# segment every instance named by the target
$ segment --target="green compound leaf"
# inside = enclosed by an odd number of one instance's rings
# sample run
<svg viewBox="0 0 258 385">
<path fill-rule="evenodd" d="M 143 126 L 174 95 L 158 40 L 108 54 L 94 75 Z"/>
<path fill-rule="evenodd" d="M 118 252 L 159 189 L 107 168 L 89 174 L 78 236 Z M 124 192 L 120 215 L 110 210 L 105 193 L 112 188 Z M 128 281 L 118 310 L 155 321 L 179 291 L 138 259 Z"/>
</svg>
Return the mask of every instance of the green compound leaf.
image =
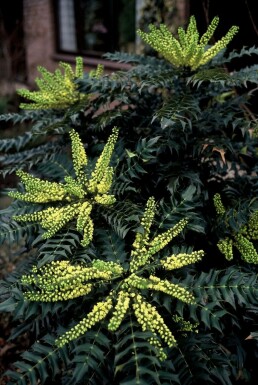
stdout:
<svg viewBox="0 0 258 385">
<path fill-rule="evenodd" d="M 230 82 L 232 77 L 229 74 L 225 69 L 221 68 L 212 68 L 210 69 L 200 70 L 188 79 L 188 83 L 191 83 L 190 82 L 198 87 L 204 82 L 209 82 L 213 83 L 218 82 L 223 86 L 226 82 Z"/>
<path fill-rule="evenodd" d="M 14 367 L 19 370 L 15 371 L 17 372 L 9 370 L 4 374 L 9 377 L 10 383 L 18 385 L 28 385 L 26 384 L 36 385 L 39 379 L 42 384 L 47 383 L 50 373 L 52 378 L 55 378 L 61 371 L 60 360 L 65 367 L 69 362 L 68 355 L 68 350 L 66 346 L 62 348 L 53 348 L 53 338 L 49 334 L 43 338 L 41 342 L 37 342 L 32 346 L 31 351 L 27 351 L 21 355 L 22 361 L 18 361 L 14 363 Z"/>
</svg>

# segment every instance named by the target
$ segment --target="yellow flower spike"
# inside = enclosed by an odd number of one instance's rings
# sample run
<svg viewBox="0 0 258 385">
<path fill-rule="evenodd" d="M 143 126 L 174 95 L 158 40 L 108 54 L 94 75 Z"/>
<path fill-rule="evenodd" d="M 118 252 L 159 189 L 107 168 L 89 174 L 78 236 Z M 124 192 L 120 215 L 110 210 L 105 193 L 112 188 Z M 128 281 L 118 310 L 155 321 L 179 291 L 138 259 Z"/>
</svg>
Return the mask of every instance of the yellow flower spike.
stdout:
<svg viewBox="0 0 258 385">
<path fill-rule="evenodd" d="M 50 215 L 42 220 L 41 224 L 43 228 L 47 228 L 49 230 L 42 235 L 43 240 L 51 237 L 59 231 L 64 225 L 70 221 L 78 214 L 78 210 L 79 206 L 78 204 L 74 204 L 72 205 L 66 206 L 59 208 L 55 209 L 54 211 L 50 213 Z"/>
<path fill-rule="evenodd" d="M 217 16 L 213 18 L 210 25 L 209 25 L 207 30 L 202 36 L 199 43 L 199 46 L 205 47 L 208 43 L 211 37 L 213 36 L 216 29 L 219 23 L 219 16 L 218 18 Z"/>
<path fill-rule="evenodd" d="M 89 72 L 89 76 L 95 78 L 99 79 L 103 74 L 104 72 L 104 66 L 100 64 L 98 64 L 96 70 L 92 70 Z"/>
<path fill-rule="evenodd" d="M 31 175 L 27 173 L 22 170 L 18 170 L 16 173 L 21 179 L 25 186 L 27 193 L 25 194 L 17 192 L 13 192 L 7 193 L 10 197 L 23 200 L 28 202 L 41 203 L 47 202 L 48 200 L 53 198 L 53 200 L 60 201 L 64 199 L 66 194 L 65 190 L 62 185 L 63 184 L 42 180 Z"/>
<path fill-rule="evenodd" d="M 58 290 L 54 291 L 35 290 L 34 292 L 30 292 L 28 291 L 24 293 L 24 297 L 28 300 L 33 301 L 50 302 L 63 301 L 67 301 L 67 300 L 76 298 L 90 293 L 94 285 L 90 284 L 84 284 L 82 285 L 77 285 L 77 287 L 73 289 L 70 289 L 63 291 Z"/>
<path fill-rule="evenodd" d="M 92 283 L 88 282 L 97 279 L 109 280 L 114 274 L 112 270 L 101 271 L 93 266 L 91 267 L 85 267 L 78 265 L 72 265 L 67 261 L 53 261 L 53 262 L 33 271 L 33 275 L 26 275 L 22 277 L 21 281 L 23 285 L 36 285 L 36 290 L 26 292 L 26 297 L 30 296 L 30 300 L 37 301 L 40 293 L 45 299 L 46 302 L 48 297 L 50 302 L 51 301 L 58 297 L 58 300 L 66 300 L 87 294 L 93 288 Z"/>
<path fill-rule="evenodd" d="M 173 335 L 165 323 L 163 319 L 157 311 L 155 307 L 145 302 L 141 295 L 137 295 L 134 299 L 133 307 L 137 320 L 142 327 L 143 331 L 149 330 L 156 334 L 158 334 L 165 343 L 170 347 L 176 346 L 176 341 Z"/>
<path fill-rule="evenodd" d="M 102 205 L 111 205 L 116 202 L 116 199 L 114 195 L 102 194 L 104 195 L 96 195 L 94 198 L 95 202 Z"/>
<path fill-rule="evenodd" d="M 156 269 L 162 267 L 167 270 L 171 270 L 199 260 L 204 255 L 203 250 L 189 254 L 183 253 L 163 259 L 159 262 L 149 262 L 149 258 L 154 254 L 154 250 L 159 251 L 183 228 L 186 222 L 181 221 L 169 231 L 150 239 L 150 228 L 154 218 L 155 206 L 155 198 L 150 198 L 147 203 L 141 221 L 144 233 L 136 236 L 131 256 L 134 263 L 124 267 L 116 262 L 97 259 L 86 265 L 73 265 L 68 261 L 54 261 L 38 269 L 34 267 L 31 275 L 22 276 L 22 284 L 27 286 L 24 296 L 31 301 L 41 301 L 48 302 L 63 301 L 86 295 L 96 287 L 100 287 L 100 285 L 111 286 L 110 292 L 105 300 L 98 302 L 82 321 L 56 340 L 56 345 L 61 346 L 82 335 L 107 316 L 109 312 L 113 309 L 108 325 L 109 331 L 116 331 L 122 323 L 128 312 L 132 309 L 143 331 L 152 332 L 152 337 L 148 340 L 155 348 L 159 359 L 163 360 L 166 356 L 161 344 L 161 340 L 169 347 L 176 346 L 176 341 L 172 333 L 157 310 L 155 306 L 145 301 L 142 293 L 149 291 L 159 291 L 187 303 L 194 303 L 194 297 L 188 290 L 167 280 L 163 280 L 153 274 Z M 86 235 L 82 243 L 88 244 L 92 238 L 91 229 L 93 232 L 93 224 L 89 216 L 92 205 L 84 203 L 83 209 L 78 203 L 78 210 L 82 210 L 78 216 L 78 228 L 81 230 L 85 223 Z M 55 208 L 50 208 L 49 211 L 45 210 L 43 222 L 50 218 L 53 226 L 59 224 L 58 213 Z M 101 291 L 97 291 L 99 296 Z"/>
<path fill-rule="evenodd" d="M 188 219 L 183 219 L 177 223 L 174 227 L 163 233 L 156 236 L 153 240 L 149 241 L 149 237 L 150 227 L 153 221 L 154 215 L 154 211 L 155 203 L 154 198 L 150 198 L 147 203 L 145 211 L 141 223 L 144 229 L 143 235 L 137 233 L 135 241 L 133 244 L 133 249 L 131 253 L 130 270 L 131 272 L 135 272 L 138 268 L 145 265 L 151 257 L 153 255 L 164 248 L 168 243 L 182 231 L 188 222 Z"/>
<path fill-rule="evenodd" d="M 153 222 L 154 217 L 155 213 L 155 205 L 156 205 L 154 197 L 150 197 L 147 202 L 143 216 L 140 223 L 143 228 L 143 233 L 138 232 L 136 235 L 135 240 L 133 244 L 133 247 L 137 249 L 141 249 L 144 245 L 148 243 L 149 240 L 150 228 Z"/>
<path fill-rule="evenodd" d="M 231 41 L 238 31 L 240 29 L 236 26 L 232 26 L 228 32 L 222 39 L 217 42 L 209 49 L 205 52 L 201 60 L 200 61 L 200 65 L 204 65 L 205 64 L 215 56 L 220 51 L 225 48 L 230 41 Z"/>
<path fill-rule="evenodd" d="M 191 16 L 187 29 L 185 32 L 182 27 L 179 27 L 178 32 L 178 40 L 173 36 L 165 25 L 161 24 L 159 28 L 152 25 L 149 26 L 149 34 L 139 30 L 137 32 L 142 39 L 172 64 L 177 67 L 189 67 L 193 70 L 195 70 L 200 66 L 205 64 L 215 56 L 223 49 L 224 49 L 238 31 L 238 26 L 232 26 L 226 35 L 209 49 L 205 50 L 206 46 L 213 35 L 219 23 L 219 18 L 215 16 L 204 35 L 199 39 L 199 33 L 196 24 L 196 20 L 194 16 Z"/>
<path fill-rule="evenodd" d="M 68 88 L 72 89 L 76 86 L 70 80 L 75 78 L 75 75 L 70 64 L 64 62 L 60 62 L 59 65 L 60 67 L 64 69 L 64 75 L 63 79 L 59 76 L 60 81 L 62 79 L 65 84 L 66 84 Z"/>
<path fill-rule="evenodd" d="M 221 253 L 224 254 L 225 258 L 228 260 L 232 260 L 233 258 L 233 240 L 227 237 L 225 239 L 221 239 L 217 244 L 217 246 Z"/>
<path fill-rule="evenodd" d="M 236 234 L 234 237 L 234 244 L 241 254 L 242 258 L 247 262 L 249 263 L 253 263 L 257 264 L 258 262 L 258 254 L 255 247 L 254 247 L 253 243 L 244 236 L 241 234 Z"/>
<path fill-rule="evenodd" d="M 129 277 L 124 280 L 124 286 L 122 286 L 123 288 L 130 287 L 139 289 L 143 289 L 143 290 L 148 288 L 149 280 L 145 278 L 143 278 L 134 273 L 132 273 Z"/>
<path fill-rule="evenodd" d="M 47 230 L 43 235 L 43 239 L 50 238 L 58 231 L 77 216 L 77 230 L 85 232 L 81 244 L 86 247 L 92 241 L 94 225 L 90 216 L 91 211 L 94 204 L 105 205 L 112 205 L 116 200 L 115 196 L 108 193 L 111 187 L 114 172 L 112 167 L 108 166 L 118 134 L 118 129 L 115 127 L 107 142 L 98 160 L 90 181 L 88 179 L 84 169 L 87 164 L 87 156 L 82 142 L 77 132 L 72 129 L 70 133 L 72 148 L 73 165 L 76 176 L 75 180 L 70 176 L 65 176 L 64 183 L 60 183 L 45 181 L 35 177 L 21 170 L 17 172 L 24 184 L 26 192 L 24 193 L 14 191 L 7 194 L 13 198 L 28 202 L 39 203 L 46 203 L 60 202 L 64 205 L 53 207 L 34 213 L 15 216 L 12 218 L 18 221 L 38 221 L 43 228 Z"/>
<path fill-rule="evenodd" d="M 83 231 L 87 223 L 90 219 L 90 217 L 89 216 L 92 210 L 92 204 L 87 201 L 83 203 L 82 204 L 79 208 L 78 212 L 77 225 L 76 227 L 78 231 Z"/>
<path fill-rule="evenodd" d="M 115 262 L 110 261 L 106 261 L 100 260 L 97 259 L 92 262 L 92 266 L 95 268 L 99 271 L 107 272 L 111 272 L 114 275 L 121 275 L 123 272 L 124 271 L 121 265 Z"/>
<path fill-rule="evenodd" d="M 61 62 L 58 65 L 64 70 L 63 75 L 59 68 L 53 73 L 49 72 L 43 67 L 39 66 L 38 70 L 41 74 L 41 78 L 36 78 L 36 83 L 39 89 L 38 91 L 30 91 L 26 89 L 20 89 L 16 92 L 21 96 L 31 101 L 31 103 L 21 103 L 19 108 L 26 109 L 65 109 L 81 101 L 87 100 L 88 96 L 79 92 L 75 80 L 83 77 L 83 62 L 81 57 L 76 58 L 75 73 L 70 64 Z"/>
<path fill-rule="evenodd" d="M 82 57 L 76 57 L 75 75 L 75 78 L 83 78 L 84 69 L 83 65 L 83 61 Z"/>
<path fill-rule="evenodd" d="M 186 225 L 187 225 L 188 221 L 187 219 L 182 219 L 173 227 L 165 232 L 160 234 L 153 239 L 149 244 L 148 252 L 151 256 L 152 255 L 163 249 L 167 244 L 183 230 Z"/>
<path fill-rule="evenodd" d="M 161 343 L 157 336 L 158 335 L 153 334 L 153 337 L 149 338 L 148 340 L 150 344 L 156 348 L 158 359 L 159 357 L 160 361 L 164 361 L 167 357 L 166 353 L 165 353 Z"/>
<path fill-rule="evenodd" d="M 131 253 L 130 270 L 131 272 L 135 271 L 141 266 L 145 264 L 148 260 L 150 256 L 145 246 L 148 245 L 151 225 L 152 225 L 155 213 L 155 205 L 156 205 L 154 197 L 150 197 L 147 202 L 143 216 L 140 223 L 143 228 L 143 233 L 138 232 L 136 235 L 135 240 L 132 246 L 134 250 L 133 249 Z"/>
<path fill-rule="evenodd" d="M 254 211 L 256 212 L 253 212 L 248 220 L 248 223 L 244 226 L 241 229 L 241 234 L 245 236 L 247 239 L 252 240 L 258 240 L 258 211 Z"/>
<path fill-rule="evenodd" d="M 123 320 L 128 309 L 129 308 L 130 300 L 129 294 L 123 291 L 120 291 L 117 298 L 117 303 L 115 307 L 111 318 L 108 325 L 108 329 L 111 331 L 116 331 L 120 325 Z"/>
<path fill-rule="evenodd" d="M 183 49 L 183 52 L 187 46 L 186 34 L 183 28 L 181 27 L 179 27 L 177 32 L 178 34 L 179 42 L 181 45 Z"/>
<path fill-rule="evenodd" d="M 180 268 L 186 265 L 197 262 L 202 259 L 204 255 L 204 251 L 202 250 L 198 250 L 200 251 L 195 251 L 190 254 L 184 253 L 178 253 L 180 254 L 170 256 L 165 259 L 160 261 L 161 265 L 167 270 L 171 270 Z"/>
<path fill-rule="evenodd" d="M 117 140 L 119 131 L 117 127 L 113 127 L 112 133 L 109 137 L 107 142 L 100 156 L 97 161 L 95 168 L 92 173 L 90 179 L 88 188 L 92 193 L 97 192 L 98 188 L 97 189 L 98 184 L 102 182 L 103 178 L 105 181 L 106 177 L 105 176 L 107 167 L 108 167 L 114 150 L 115 144 Z"/>
<path fill-rule="evenodd" d="M 87 180 L 84 172 L 84 168 L 87 164 L 87 156 L 82 142 L 80 138 L 78 133 L 73 129 L 69 132 L 71 140 L 72 150 L 73 165 L 75 173 L 80 183 L 85 184 L 87 184 Z"/>
<path fill-rule="evenodd" d="M 30 193 L 26 193 L 14 192 L 10 192 L 9 191 L 8 196 L 15 199 L 22 200 L 26 202 L 39 203 L 45 203 L 49 201 L 49 199 L 48 195 L 44 194 L 44 192 Z M 17 219 L 20 216 L 16 216 Z M 61 198 L 60 200 L 62 200 Z"/>
<path fill-rule="evenodd" d="M 187 44 L 186 48 L 192 45 L 190 44 L 193 43 L 197 44 L 199 39 L 199 33 L 197 27 L 196 20 L 194 16 L 191 16 L 189 22 L 188 26 L 186 30 L 186 40 L 188 44 Z"/>
<path fill-rule="evenodd" d="M 89 216 L 88 218 L 88 220 L 85 224 L 83 230 L 83 238 L 81 242 L 81 244 L 85 247 L 87 247 L 89 245 L 93 238 L 94 225 L 92 220 Z"/>
<path fill-rule="evenodd" d="M 258 264 L 258 253 L 255 246 L 251 240 L 258 240 L 258 211 L 251 214 L 246 224 L 240 227 L 237 231 L 232 229 L 230 226 L 230 217 L 228 220 L 228 213 L 222 202 L 220 194 L 216 193 L 213 200 L 217 215 L 220 217 L 224 216 L 224 223 L 227 230 L 227 234 L 230 233 L 230 236 L 220 239 L 217 246 L 220 251 L 224 255 L 227 260 L 232 260 L 234 255 L 234 246 L 240 252 L 242 259 L 249 263 Z"/>
<path fill-rule="evenodd" d="M 140 277 L 135 274 L 131 274 L 125 281 L 130 286 L 141 290 L 148 289 L 163 292 L 184 302 L 189 303 L 195 303 L 194 295 L 188 291 L 184 288 L 176 284 L 171 283 L 167 280 L 162 280 L 156 276 L 150 275 L 149 279 Z"/>
<path fill-rule="evenodd" d="M 77 180 L 74 180 L 71 176 L 67 176 L 63 179 L 65 180 L 64 189 L 67 194 L 80 198 L 82 198 L 86 195 L 86 191 L 83 189 L 82 185 L 79 184 Z"/>
<path fill-rule="evenodd" d="M 174 322 L 178 323 L 180 326 L 180 331 L 193 332 L 199 332 L 196 330 L 199 324 L 200 323 L 191 323 L 190 321 L 186 321 L 181 317 L 177 315 L 174 315 L 172 318 Z"/>
<path fill-rule="evenodd" d="M 29 214 L 25 214 L 11 217 L 13 218 L 13 219 L 18 221 L 19 222 L 27 222 L 42 221 L 57 209 L 50 207 L 48 209 L 33 213 Z"/>
<path fill-rule="evenodd" d="M 191 303 L 191 304 L 195 303 L 195 299 L 193 295 L 189 291 L 184 288 L 179 286 L 179 285 L 171 283 L 167 280 L 162 280 L 152 275 L 149 278 L 150 283 L 148 284 L 148 288 L 153 290 L 160 291 L 176 298 L 186 303 Z"/>
<path fill-rule="evenodd" d="M 103 176 L 102 180 L 96 185 L 96 189 L 99 194 L 106 194 L 110 189 L 112 184 L 114 173 L 113 167 L 107 167 Z"/>
<path fill-rule="evenodd" d="M 63 197 L 65 193 L 62 184 L 54 182 L 51 182 L 39 179 L 22 170 L 18 170 L 17 172 L 16 170 L 16 175 L 20 177 L 21 180 L 25 186 L 28 191 L 33 192 L 45 190 L 49 194 L 57 195 L 58 194 Z"/>
<path fill-rule="evenodd" d="M 93 308 L 91 312 L 81 321 L 71 329 L 56 340 L 56 346 L 60 347 L 84 334 L 87 330 L 91 329 L 94 325 L 104 319 L 112 308 L 112 303 L 111 299 L 107 299 L 107 300 L 102 302 L 98 302 Z"/>
</svg>

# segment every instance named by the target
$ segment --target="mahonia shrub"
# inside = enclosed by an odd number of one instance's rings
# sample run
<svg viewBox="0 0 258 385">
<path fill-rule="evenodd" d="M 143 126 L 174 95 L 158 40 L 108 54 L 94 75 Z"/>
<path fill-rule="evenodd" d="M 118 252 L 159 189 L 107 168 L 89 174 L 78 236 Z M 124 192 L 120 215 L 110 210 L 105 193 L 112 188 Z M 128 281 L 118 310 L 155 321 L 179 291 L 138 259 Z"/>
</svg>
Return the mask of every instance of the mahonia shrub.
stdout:
<svg viewBox="0 0 258 385">
<path fill-rule="evenodd" d="M 212 45 L 208 45 L 219 23 L 218 17 L 214 18 L 201 38 L 193 15 L 186 28 L 180 27 L 176 36 L 171 35 L 168 25 L 149 26 L 149 32 L 138 31 L 139 36 L 156 51 L 151 57 L 117 52 L 104 55 L 108 60 L 130 63 L 130 70 L 106 74 L 102 66 L 84 74 L 82 58 L 77 58 L 75 68 L 64 62 L 53 74 L 39 66 L 41 77 L 36 80 L 38 91 L 18 90 L 19 95 L 28 101 L 21 103 L 19 113 L 1 115 L 0 120 L 26 125 L 27 131 L 20 136 L 0 140 L 2 175 L 17 175 L 17 185 L 4 191 L 12 200 L 10 206 L 1 211 L 0 241 L 10 249 L 9 261 L 15 268 L 1 283 L 1 312 L 11 312 L 12 328 L 10 339 L 15 342 L 26 335 L 29 346 L 4 374 L 3 380 L 11 385 L 42 384 L 132 385 L 139 384 L 219 385 L 254 384 L 258 376 L 255 358 L 258 354 L 257 337 L 258 288 L 257 281 L 258 250 L 257 159 L 257 113 L 252 103 L 258 82 L 258 65 L 234 70 L 234 63 L 243 56 L 258 55 L 258 49 L 254 47 L 228 53 L 227 47 L 239 29 L 233 25 L 223 38 Z"/>
</svg>

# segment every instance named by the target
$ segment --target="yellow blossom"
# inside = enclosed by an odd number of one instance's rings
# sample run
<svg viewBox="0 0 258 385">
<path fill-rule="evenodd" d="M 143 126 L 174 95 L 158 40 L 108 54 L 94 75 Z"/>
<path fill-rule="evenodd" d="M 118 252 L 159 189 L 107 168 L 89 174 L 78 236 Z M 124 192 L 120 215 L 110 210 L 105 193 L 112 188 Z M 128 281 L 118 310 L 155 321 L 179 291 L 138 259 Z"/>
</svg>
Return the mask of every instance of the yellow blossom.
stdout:
<svg viewBox="0 0 258 385">
<path fill-rule="evenodd" d="M 201 38 L 199 38 L 199 34 L 196 23 L 195 17 L 191 16 L 188 27 L 186 31 L 180 26 L 178 30 L 178 39 L 172 35 L 167 26 L 162 23 L 159 28 L 153 25 L 149 25 L 149 31 L 148 33 L 138 30 L 137 32 L 141 38 L 155 50 L 160 53 L 172 64 L 177 67 L 185 66 L 191 68 L 191 70 L 195 70 L 200 66 L 205 64 L 215 56 L 223 49 L 224 49 L 238 31 L 238 26 L 232 26 L 225 36 L 211 47 L 207 49 L 206 48 L 209 41 L 213 35 L 216 28 L 219 22 L 219 18 L 215 17 L 212 21 L 207 30 Z"/>
<path fill-rule="evenodd" d="M 49 182 L 35 177 L 21 170 L 17 172 L 23 182 L 25 189 L 25 193 L 17 192 L 10 192 L 8 196 L 21 200 L 34 203 L 50 203 L 55 205 L 34 213 L 18 215 L 13 217 L 16 221 L 38 221 L 43 228 L 47 230 L 43 235 L 43 239 L 52 237 L 54 235 L 69 222 L 77 217 L 76 229 L 83 232 L 82 245 L 86 247 L 91 242 L 93 237 L 94 225 L 90 215 L 93 205 L 112 205 L 116 200 L 115 196 L 109 193 L 112 183 L 114 171 L 112 167 L 108 166 L 111 158 L 118 135 L 118 130 L 115 126 L 99 158 L 90 178 L 88 178 L 85 172 L 85 167 L 87 164 L 87 156 L 82 142 L 77 132 L 73 128 L 70 132 L 73 166 L 76 177 L 66 176 L 63 183 Z"/>
</svg>

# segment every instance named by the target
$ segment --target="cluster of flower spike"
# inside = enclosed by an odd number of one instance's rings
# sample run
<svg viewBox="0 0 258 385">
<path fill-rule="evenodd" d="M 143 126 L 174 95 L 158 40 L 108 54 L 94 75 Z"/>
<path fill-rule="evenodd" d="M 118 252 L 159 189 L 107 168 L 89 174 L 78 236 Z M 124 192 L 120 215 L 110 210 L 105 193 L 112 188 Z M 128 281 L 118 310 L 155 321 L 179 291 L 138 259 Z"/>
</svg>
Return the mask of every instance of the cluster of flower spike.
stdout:
<svg viewBox="0 0 258 385">
<path fill-rule="evenodd" d="M 152 273 L 158 268 L 169 270 L 176 269 L 201 259 L 204 254 L 202 250 L 188 254 L 184 253 L 158 260 L 151 263 L 148 258 L 162 249 L 184 228 L 186 221 L 179 224 L 150 240 L 150 228 L 153 222 L 155 211 L 155 199 L 149 198 L 141 222 L 143 232 L 137 233 L 134 241 L 129 268 L 125 269 L 118 263 L 95 260 L 88 266 L 77 265 L 73 266 L 67 261 L 61 261 L 53 262 L 39 269 L 34 268 L 31 275 L 27 275 L 22 278 L 22 284 L 30 287 L 25 293 L 26 298 L 33 301 L 55 301 L 66 300 L 82 296 L 92 291 L 95 285 L 112 285 L 112 288 L 106 299 L 97 303 L 82 321 L 59 338 L 56 342 L 58 346 L 62 346 L 68 342 L 82 335 L 97 323 L 104 319 L 111 311 L 111 317 L 108 323 L 108 329 L 113 332 L 118 329 L 129 310 L 132 309 L 142 329 L 150 331 L 153 335 L 148 341 L 156 348 L 158 357 L 163 360 L 166 356 L 161 341 L 172 348 L 176 343 L 174 336 L 155 307 L 143 299 L 142 291 L 160 291 L 184 302 L 191 303 L 195 302 L 193 295 L 186 289 L 165 279 L 161 279 Z M 148 249 L 151 253 L 146 256 Z"/>
<path fill-rule="evenodd" d="M 112 205 L 115 201 L 115 196 L 108 193 L 111 187 L 114 172 L 112 167 L 108 166 L 111 158 L 118 135 L 118 130 L 115 126 L 104 148 L 89 179 L 84 171 L 87 164 L 87 156 L 82 142 L 77 132 L 72 129 L 70 135 L 72 146 L 72 155 L 75 178 L 69 176 L 65 178 L 64 183 L 60 183 L 45 181 L 35 177 L 23 171 L 18 171 L 17 174 L 21 179 L 25 187 L 26 193 L 16 192 L 10 192 L 9 196 L 23 201 L 37 203 L 56 203 L 56 205 L 43 210 L 29 214 L 18 215 L 13 217 L 16 221 L 36 221 L 40 223 L 42 227 L 47 230 L 43 235 L 43 239 L 50 238 L 55 234 L 69 222 L 77 217 L 77 230 L 83 232 L 82 246 L 86 246 L 91 242 L 93 235 L 93 223 L 90 214 L 94 204 L 107 205 Z"/>
<path fill-rule="evenodd" d="M 189 321 L 184 320 L 183 318 L 177 315 L 174 315 L 172 318 L 174 322 L 178 323 L 180 327 L 179 331 L 191 332 L 189 331 L 199 332 L 195 329 L 198 327 L 198 323 L 192 323 Z"/>
<path fill-rule="evenodd" d="M 247 239 L 258 240 L 258 211 L 254 211 L 256 212 L 252 213 L 248 221 L 247 225 L 242 228 L 241 231 L 241 232 Z"/>
<path fill-rule="evenodd" d="M 258 211 L 255 211 L 250 217 L 246 225 L 242 226 L 238 232 L 232 232 L 231 237 L 228 236 L 223 239 L 220 239 L 217 245 L 222 254 L 223 254 L 227 260 L 232 260 L 234 255 L 233 251 L 235 247 L 240 253 L 242 257 L 246 262 L 258 264 L 258 253 L 252 241 L 258 240 Z M 226 215 L 226 210 L 222 202 L 220 194 L 216 193 L 214 197 L 214 205 L 218 216 L 222 216 Z M 225 226 L 228 227 L 226 224 L 225 222 Z"/>
<path fill-rule="evenodd" d="M 232 39 L 238 30 L 238 26 L 232 26 L 225 36 L 207 50 L 207 45 L 214 33 L 219 23 L 219 19 L 217 16 L 213 19 L 206 32 L 200 37 L 196 24 L 196 20 L 194 16 L 191 16 L 189 24 L 186 31 L 181 27 L 178 28 L 178 39 L 173 36 L 165 24 L 161 24 L 159 28 L 152 25 L 149 26 L 150 33 L 146 33 L 140 30 L 137 31 L 141 38 L 154 49 L 161 54 L 171 63 L 175 66 L 178 67 L 182 66 L 189 67 L 193 70 L 197 69 L 200 66 L 205 64 L 218 54 L 221 50 L 225 48 Z"/>
<path fill-rule="evenodd" d="M 224 253 L 225 258 L 228 260 L 232 260 L 233 258 L 233 239 L 227 237 L 225 238 L 220 240 L 217 244 L 218 248 L 223 255 Z"/>
<path fill-rule="evenodd" d="M 158 312 L 155 306 L 153 306 L 145 301 L 143 297 L 139 293 L 134 297 L 133 306 L 134 311 L 138 322 L 141 326 L 143 331 L 150 331 L 155 335 L 159 335 L 166 345 L 172 347 L 176 345 L 176 341 L 173 335 Z"/>
<path fill-rule="evenodd" d="M 121 266 L 113 262 L 106 262 L 95 260 L 90 267 L 79 265 L 71 265 L 69 261 L 54 261 L 38 269 L 39 268 L 33 267 L 31 275 L 24 275 L 21 280 L 22 284 L 28 286 L 36 286 L 36 289 L 26 291 L 24 295 L 26 299 L 33 301 L 51 302 L 62 301 L 82 296 L 87 294 L 92 290 L 94 281 L 99 280 L 107 281 L 122 273 Z"/>
<path fill-rule="evenodd" d="M 41 74 L 42 78 L 36 78 L 35 81 L 40 91 L 31 91 L 27 89 L 20 89 L 16 92 L 21 96 L 31 101 L 33 103 L 21 103 L 19 108 L 26 109 L 64 109 L 79 102 L 82 102 L 88 98 L 88 96 L 79 92 L 75 80 L 83 77 L 83 61 L 81 57 L 77 57 L 76 60 L 75 72 L 68 63 L 59 62 L 59 66 L 63 69 L 63 73 L 59 68 L 53 73 L 48 71 L 43 67 L 39 66 L 38 70 Z M 89 74 L 92 77 L 100 77 L 103 72 L 103 66 L 99 65 L 97 69 Z"/>
<path fill-rule="evenodd" d="M 130 270 L 132 273 L 138 270 L 142 266 L 146 265 L 146 264 L 154 254 L 161 250 L 175 237 L 183 230 L 187 223 L 187 218 L 180 221 L 172 228 L 163 233 L 158 235 L 151 240 L 149 239 L 150 235 L 150 228 L 153 222 L 154 217 L 155 213 L 155 200 L 151 197 L 148 201 L 145 210 L 141 223 L 144 230 L 144 233 L 137 233 L 135 240 L 132 247 L 133 249 L 131 253 Z"/>
</svg>

